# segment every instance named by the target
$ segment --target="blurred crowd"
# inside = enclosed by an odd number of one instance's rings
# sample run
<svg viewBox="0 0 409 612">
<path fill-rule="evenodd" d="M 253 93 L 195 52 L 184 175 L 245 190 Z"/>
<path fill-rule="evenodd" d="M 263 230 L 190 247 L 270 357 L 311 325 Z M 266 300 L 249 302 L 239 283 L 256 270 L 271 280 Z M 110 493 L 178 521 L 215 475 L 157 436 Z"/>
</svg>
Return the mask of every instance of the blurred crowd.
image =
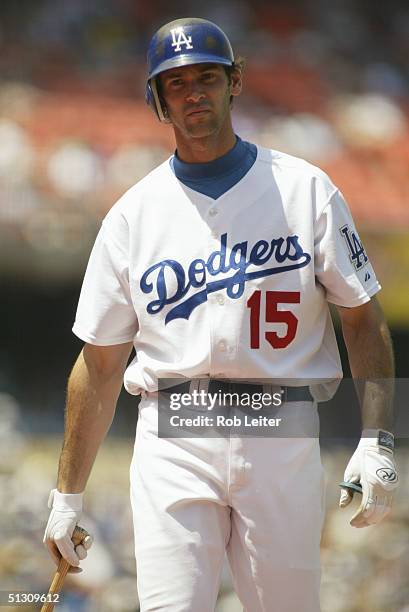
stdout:
<svg viewBox="0 0 409 612">
<path fill-rule="evenodd" d="M 401 480 L 392 515 L 379 526 L 358 530 L 350 527 L 348 522 L 358 502 L 341 511 L 338 507 L 340 479 L 353 448 L 341 446 L 325 445 L 322 453 L 326 476 L 326 517 L 322 541 L 322 612 L 409 612 L 409 538 L 407 504 L 409 476 L 404 467 L 409 459 L 407 447 L 398 449 L 397 455 Z M 22 417 L 18 404 L 10 395 L 0 394 L 0 591 L 21 590 L 44 593 L 47 589 L 55 567 L 42 543 L 43 532 L 48 518 L 47 500 L 49 491 L 55 484 L 57 461 L 61 444 L 60 437 L 28 437 L 22 433 Z M 83 573 L 66 578 L 60 612 L 137 612 L 138 606 L 128 475 L 133 446 L 133 437 L 115 438 L 110 435 L 100 452 L 86 492 L 85 509 L 81 524 L 94 535 L 95 542 L 82 566 Z M 225 566 L 216 612 L 242 612 L 233 590 L 230 575 Z"/>
<path fill-rule="evenodd" d="M 18 242 L 26 255 L 53 256 L 62 269 L 64 256 L 71 257 L 72 267 L 77 266 L 82 249 L 88 249 L 101 218 L 123 192 L 173 151 L 171 129 L 160 125 L 144 102 L 145 54 L 149 38 L 157 27 L 174 18 L 193 14 L 216 21 L 228 32 L 236 52 L 247 59 L 244 93 L 235 106 L 235 129 L 243 138 L 305 158 L 323 167 L 344 192 L 361 227 L 401 229 L 409 227 L 407 170 L 409 166 L 409 6 L 403 0 L 379 5 L 370 1 L 336 0 L 295 0 L 291 2 L 256 0 L 210 0 L 204 6 L 196 0 L 180 0 L 175 7 L 161 0 L 151 4 L 133 0 L 39 0 L 3 3 L 0 8 L 0 251 L 0 266 L 19 266 Z"/>
</svg>

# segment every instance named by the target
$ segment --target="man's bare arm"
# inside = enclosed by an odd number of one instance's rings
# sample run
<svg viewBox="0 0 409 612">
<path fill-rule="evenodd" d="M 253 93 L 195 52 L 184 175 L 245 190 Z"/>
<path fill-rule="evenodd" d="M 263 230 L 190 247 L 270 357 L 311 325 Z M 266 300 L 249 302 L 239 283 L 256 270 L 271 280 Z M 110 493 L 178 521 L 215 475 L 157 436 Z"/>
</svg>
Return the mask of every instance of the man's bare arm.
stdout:
<svg viewBox="0 0 409 612">
<path fill-rule="evenodd" d="M 341 318 L 343 334 L 347 349 L 352 376 L 356 381 L 361 403 L 362 421 L 363 429 L 383 429 L 391 432 L 393 419 L 392 414 L 394 379 L 394 361 L 392 344 L 389 330 L 382 311 L 377 299 L 374 297 L 364 305 L 352 308 L 337 307 Z"/>
<path fill-rule="evenodd" d="M 62 493 L 79 493 L 84 491 L 90 473 L 99 448 L 111 425 L 122 384 L 124 371 L 132 348 L 132 343 L 110 346 L 98 346 L 85 344 L 69 376 L 65 417 L 65 431 L 63 448 L 60 456 L 57 488 Z"/>
</svg>

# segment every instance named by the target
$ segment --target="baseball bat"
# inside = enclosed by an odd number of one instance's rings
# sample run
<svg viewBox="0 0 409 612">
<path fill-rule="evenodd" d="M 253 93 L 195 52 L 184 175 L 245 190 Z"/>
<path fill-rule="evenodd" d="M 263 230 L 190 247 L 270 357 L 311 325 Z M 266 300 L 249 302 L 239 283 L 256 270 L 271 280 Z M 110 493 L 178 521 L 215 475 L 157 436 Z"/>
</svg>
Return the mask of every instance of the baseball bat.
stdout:
<svg viewBox="0 0 409 612">
<path fill-rule="evenodd" d="M 52 601 L 52 596 L 59 593 L 63 585 L 64 580 L 69 569 L 70 565 L 68 561 L 62 557 L 59 562 L 58 568 L 55 572 L 48 593 Z M 72 540 L 75 547 L 79 544 L 89 535 L 86 530 L 76 525 L 72 536 Z M 52 612 L 54 609 L 55 602 L 51 601 L 47 601 L 41 608 L 41 612 Z"/>
<path fill-rule="evenodd" d="M 357 483 L 347 482 L 344 481 L 338 485 L 341 486 L 339 487 L 348 489 L 353 492 L 357 492 L 361 494 L 362 494 L 362 488 L 361 484 Z"/>
</svg>

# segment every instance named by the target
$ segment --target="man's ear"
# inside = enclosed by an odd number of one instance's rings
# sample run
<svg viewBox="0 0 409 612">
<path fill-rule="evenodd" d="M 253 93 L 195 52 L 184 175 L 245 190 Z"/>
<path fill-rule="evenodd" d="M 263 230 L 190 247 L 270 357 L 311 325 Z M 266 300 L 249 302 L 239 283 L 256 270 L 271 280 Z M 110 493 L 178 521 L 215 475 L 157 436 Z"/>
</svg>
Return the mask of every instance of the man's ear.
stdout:
<svg viewBox="0 0 409 612">
<path fill-rule="evenodd" d="M 230 79 L 230 92 L 232 96 L 239 96 L 242 90 L 242 71 L 237 69 L 232 71 Z"/>
</svg>

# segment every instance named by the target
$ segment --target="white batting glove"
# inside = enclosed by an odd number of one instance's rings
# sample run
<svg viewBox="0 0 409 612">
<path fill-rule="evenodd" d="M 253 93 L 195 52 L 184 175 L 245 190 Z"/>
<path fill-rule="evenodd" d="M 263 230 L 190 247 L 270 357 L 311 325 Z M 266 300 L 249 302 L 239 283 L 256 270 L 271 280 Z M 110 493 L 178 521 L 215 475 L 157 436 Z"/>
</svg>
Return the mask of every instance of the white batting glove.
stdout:
<svg viewBox="0 0 409 612">
<path fill-rule="evenodd" d="M 85 559 L 87 555 L 87 551 L 91 546 L 93 541 L 91 536 L 87 536 L 83 542 L 75 547 L 71 539 L 74 530 L 80 519 L 82 512 L 82 505 L 83 493 L 73 494 L 66 494 L 60 493 L 57 489 L 53 489 L 50 494 L 48 502 L 48 507 L 52 509 L 49 517 L 43 540 L 57 566 L 62 556 L 73 566 L 68 570 L 72 573 L 77 573 L 83 570 L 78 567 L 81 560 Z"/>
<path fill-rule="evenodd" d="M 393 493 L 398 485 L 398 476 L 394 456 L 394 435 L 383 430 L 368 429 L 362 432 L 362 436 L 357 448 L 351 458 L 344 473 L 344 481 L 362 485 L 362 499 L 360 507 L 351 519 L 350 524 L 355 527 L 364 527 L 378 523 L 389 513 L 392 505 Z M 341 493 L 339 507 L 347 507 L 353 498 L 353 490 L 343 488 Z"/>
</svg>

